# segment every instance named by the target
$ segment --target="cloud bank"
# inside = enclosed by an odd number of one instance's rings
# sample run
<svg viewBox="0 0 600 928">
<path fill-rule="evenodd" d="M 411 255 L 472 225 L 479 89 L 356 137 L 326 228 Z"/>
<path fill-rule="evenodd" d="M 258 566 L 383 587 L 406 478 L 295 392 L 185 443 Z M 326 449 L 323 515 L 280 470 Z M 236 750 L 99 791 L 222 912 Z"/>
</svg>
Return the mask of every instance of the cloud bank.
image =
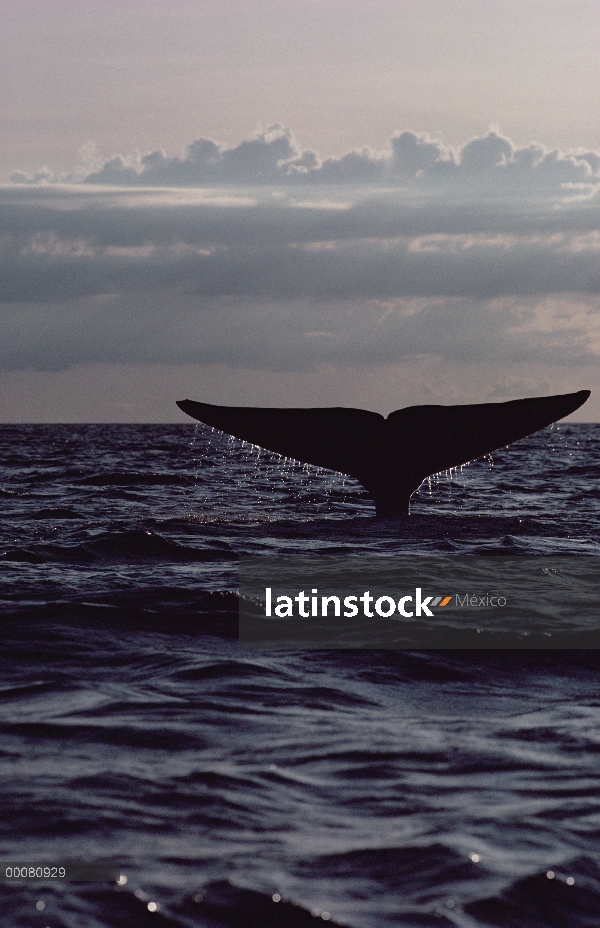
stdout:
<svg viewBox="0 0 600 928">
<path fill-rule="evenodd" d="M 547 187 L 563 183 L 585 183 L 600 179 L 600 153 L 578 149 L 566 154 L 535 142 L 520 147 L 495 130 L 470 140 L 457 150 L 423 133 L 404 131 L 393 135 L 387 151 L 376 151 L 368 147 L 348 151 L 341 156 L 321 159 L 315 150 L 302 148 L 289 129 L 277 124 L 230 148 L 209 138 L 198 138 L 187 147 L 183 156 L 168 156 L 162 149 L 146 153 L 116 154 L 103 161 L 89 145 L 84 150 L 86 163 L 70 174 L 58 177 L 46 168 L 32 175 L 17 171 L 12 179 L 17 183 L 63 180 L 105 185 L 182 187 L 212 185 L 249 185 L 378 184 L 458 184 L 486 181 L 514 187 L 518 185 Z"/>
<path fill-rule="evenodd" d="M 295 371 L 323 363 L 393 363 L 409 357 L 580 365 L 597 362 L 600 349 L 600 154 L 593 152 L 558 152 L 535 142 L 519 147 L 495 130 L 467 142 L 457 151 L 424 135 L 406 131 L 392 137 L 388 151 L 358 150 L 323 160 L 314 152 L 301 149 L 289 130 L 276 126 L 231 148 L 198 138 L 180 158 L 159 153 L 113 157 L 60 179 L 45 171 L 33 177 L 17 174 L 13 185 L 0 188 L 0 365 L 6 369 L 56 370 L 87 362 L 211 363 Z"/>
</svg>

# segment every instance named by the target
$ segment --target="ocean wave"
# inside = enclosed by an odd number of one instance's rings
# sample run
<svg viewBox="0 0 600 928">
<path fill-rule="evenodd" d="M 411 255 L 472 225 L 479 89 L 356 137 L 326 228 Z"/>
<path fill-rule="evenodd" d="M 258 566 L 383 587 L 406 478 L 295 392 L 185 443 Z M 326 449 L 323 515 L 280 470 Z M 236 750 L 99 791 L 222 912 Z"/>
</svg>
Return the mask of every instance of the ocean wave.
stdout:
<svg viewBox="0 0 600 928">
<path fill-rule="evenodd" d="M 82 925 L 104 928 L 312 928 L 324 922 L 330 925 L 343 925 L 330 912 L 315 906 L 308 908 L 275 892 L 269 893 L 238 886 L 227 880 L 217 880 L 204 885 L 185 895 L 171 893 L 163 900 L 163 894 L 140 888 L 131 889 L 127 886 L 92 886 L 80 889 L 53 887 L 47 882 L 32 890 L 0 883 L 0 898 L 3 910 L 2 925 L 12 928 L 29 928 L 33 924 L 50 924 L 59 928 L 71 928 Z M 438 928 L 444 928 L 444 922 L 437 920 Z M 36 905 L 42 901 L 41 911 Z"/>
<path fill-rule="evenodd" d="M 330 912 L 315 906 L 310 909 L 283 897 L 280 893 L 269 894 L 252 889 L 239 887 L 227 880 L 220 880 L 211 883 L 172 906 L 173 913 L 183 915 L 194 919 L 196 925 L 212 924 L 226 928 L 295 928 L 313 928 L 323 921 L 331 925 L 341 925 Z"/>
<path fill-rule="evenodd" d="M 144 473 L 126 471 L 128 472 L 112 472 L 97 474 L 81 478 L 79 482 L 83 485 L 103 487 L 114 486 L 124 487 L 141 486 L 161 486 L 186 485 L 194 482 L 194 478 L 182 474 Z"/>
<path fill-rule="evenodd" d="M 72 509 L 61 507 L 52 507 L 38 510 L 29 516 L 32 519 L 40 520 L 51 519 L 61 520 L 76 519 L 83 519 L 86 517 Z"/>
<path fill-rule="evenodd" d="M 125 564 L 132 560 L 157 560 L 176 563 L 191 562 L 204 563 L 233 560 L 238 556 L 227 546 L 206 544 L 202 547 L 191 547 L 172 541 L 149 529 L 133 529 L 128 531 L 106 532 L 78 544 L 68 545 L 45 543 L 33 544 L 26 548 L 12 548 L 0 554 L 0 559 L 35 564 L 56 561 L 71 563 L 88 563 L 93 560 L 112 560 Z"/>
<path fill-rule="evenodd" d="M 474 863 L 467 853 L 463 855 L 439 842 L 423 846 L 385 847 L 364 848 L 340 853 L 319 856 L 301 866 L 299 871 L 310 876 L 355 878 L 363 892 L 375 893 L 383 888 L 405 890 L 412 900 L 423 902 L 437 898 L 451 887 L 454 894 L 460 893 L 460 884 L 463 884 L 463 892 L 474 881 L 481 878 L 481 865 Z"/>
<path fill-rule="evenodd" d="M 465 912 L 476 918 L 479 923 L 496 928 L 598 928 L 600 921 L 600 869 L 593 859 L 583 856 L 516 881 L 498 895 L 466 905 Z"/>
</svg>

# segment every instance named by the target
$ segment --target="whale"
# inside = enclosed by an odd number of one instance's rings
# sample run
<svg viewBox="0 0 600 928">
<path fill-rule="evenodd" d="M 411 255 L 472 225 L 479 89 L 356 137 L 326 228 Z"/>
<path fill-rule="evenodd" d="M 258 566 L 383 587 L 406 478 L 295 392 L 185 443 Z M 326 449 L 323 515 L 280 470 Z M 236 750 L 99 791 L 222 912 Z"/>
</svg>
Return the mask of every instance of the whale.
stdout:
<svg viewBox="0 0 600 928">
<path fill-rule="evenodd" d="M 377 516 L 394 517 L 409 514 L 411 496 L 428 476 L 468 463 L 526 437 L 574 412 L 588 400 L 591 391 L 582 390 L 572 393 L 499 402 L 462 405 L 419 405 L 398 409 L 386 417 L 368 410 L 346 407 L 314 408 L 286 408 L 222 406 L 188 400 L 177 401 L 177 406 L 186 414 L 208 426 L 287 458 L 343 473 L 357 479 L 373 499 Z"/>
</svg>

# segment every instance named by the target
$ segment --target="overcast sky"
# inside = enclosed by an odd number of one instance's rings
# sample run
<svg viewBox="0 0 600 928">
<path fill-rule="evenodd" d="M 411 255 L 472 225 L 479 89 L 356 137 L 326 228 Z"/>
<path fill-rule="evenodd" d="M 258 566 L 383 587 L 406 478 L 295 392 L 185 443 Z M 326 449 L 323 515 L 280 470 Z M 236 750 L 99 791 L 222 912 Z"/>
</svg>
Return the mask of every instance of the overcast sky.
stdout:
<svg viewBox="0 0 600 928">
<path fill-rule="evenodd" d="M 490 401 L 590 388 L 595 392 L 577 418 L 600 420 L 600 64 L 600 9 L 597 3 L 568 0 L 150 0 L 23 0 L 1 3 L 0 65 L 3 87 L 0 207 L 0 421 L 184 421 L 173 401 L 186 397 L 216 403 L 280 405 L 356 405 L 385 413 L 408 404 Z"/>
</svg>

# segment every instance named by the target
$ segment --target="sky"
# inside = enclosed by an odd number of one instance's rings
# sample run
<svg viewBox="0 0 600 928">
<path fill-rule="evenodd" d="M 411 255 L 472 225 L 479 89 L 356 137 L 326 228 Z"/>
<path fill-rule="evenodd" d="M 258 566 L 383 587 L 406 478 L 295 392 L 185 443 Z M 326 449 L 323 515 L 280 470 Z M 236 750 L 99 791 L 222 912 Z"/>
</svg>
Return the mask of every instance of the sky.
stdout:
<svg viewBox="0 0 600 928">
<path fill-rule="evenodd" d="M 185 422 L 174 401 L 183 398 L 234 405 L 359 406 L 386 414 L 408 404 L 485 402 L 591 388 L 592 399 L 572 418 L 600 422 L 600 62 L 600 6 L 593 0 L 328 0 L 0 0 L 0 71 L 2 82 L 0 169 L 0 422 Z"/>
</svg>

